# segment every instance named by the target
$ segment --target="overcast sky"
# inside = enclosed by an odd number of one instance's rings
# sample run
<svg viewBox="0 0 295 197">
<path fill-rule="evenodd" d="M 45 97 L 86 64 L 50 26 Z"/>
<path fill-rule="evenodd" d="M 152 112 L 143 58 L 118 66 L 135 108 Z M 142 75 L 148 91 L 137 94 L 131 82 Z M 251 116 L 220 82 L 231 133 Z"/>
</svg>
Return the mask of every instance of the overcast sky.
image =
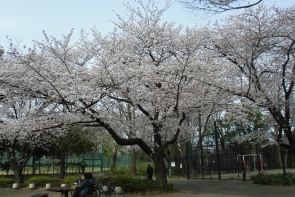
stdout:
<svg viewBox="0 0 295 197">
<path fill-rule="evenodd" d="M 44 30 L 49 35 L 59 38 L 63 35 L 69 33 L 72 28 L 74 28 L 74 39 L 78 37 L 80 30 L 83 29 L 88 33 L 93 26 L 104 35 L 111 31 L 114 26 L 110 21 L 117 21 L 116 13 L 124 16 L 126 12 L 123 2 L 130 2 L 130 4 L 134 4 L 134 0 L 0 0 L 0 43 L 5 49 L 8 44 L 7 37 L 16 41 L 21 41 L 23 45 L 31 45 L 33 40 L 41 41 L 43 37 L 42 31 Z M 187 12 L 181 4 L 174 4 L 165 14 L 163 20 L 168 21 L 173 21 L 179 24 L 181 23 L 185 26 L 192 26 L 204 24 L 200 17 Z M 295 0 L 265 0 L 268 6 L 275 4 L 279 7 L 285 7 L 292 6 L 295 2 Z M 219 14 L 218 18 L 222 18 L 224 16 Z M 215 20 L 216 16 L 210 19 Z"/>
</svg>

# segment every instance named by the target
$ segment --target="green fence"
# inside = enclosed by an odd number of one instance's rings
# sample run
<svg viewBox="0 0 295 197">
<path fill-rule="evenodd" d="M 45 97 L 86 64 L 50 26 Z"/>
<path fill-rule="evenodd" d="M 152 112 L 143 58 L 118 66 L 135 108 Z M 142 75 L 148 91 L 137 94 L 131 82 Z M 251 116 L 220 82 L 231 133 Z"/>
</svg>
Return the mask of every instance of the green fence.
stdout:
<svg viewBox="0 0 295 197">
<path fill-rule="evenodd" d="M 88 153 L 77 155 L 66 156 L 66 173 L 82 173 L 83 171 L 94 172 L 101 172 L 110 169 L 112 165 L 112 158 L 104 156 L 101 152 L 91 152 L 93 153 Z M 35 162 L 35 174 L 60 174 L 60 160 L 52 157 L 45 157 L 45 156 Z M 116 162 L 116 167 L 120 168 L 121 167 L 126 167 L 130 166 L 130 155 L 127 154 L 117 155 Z M 27 174 L 31 174 L 33 170 L 32 161 L 34 160 L 30 159 L 22 173 Z M 8 163 L 7 157 L 8 156 L 4 155 L 1 161 L 0 159 L 0 164 L 4 166 Z M 8 172 L 4 169 L 1 168 L 1 175 L 14 173 L 10 170 Z"/>
</svg>

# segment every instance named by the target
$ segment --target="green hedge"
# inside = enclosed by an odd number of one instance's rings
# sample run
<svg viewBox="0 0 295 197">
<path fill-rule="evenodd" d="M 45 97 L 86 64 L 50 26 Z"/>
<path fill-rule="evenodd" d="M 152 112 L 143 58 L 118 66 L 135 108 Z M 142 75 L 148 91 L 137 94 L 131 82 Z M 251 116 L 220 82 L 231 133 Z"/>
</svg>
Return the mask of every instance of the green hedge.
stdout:
<svg viewBox="0 0 295 197">
<path fill-rule="evenodd" d="M 6 187 L 4 188 L 9 187 L 11 187 L 14 182 L 14 180 L 15 179 L 11 178 L 0 177 L 0 187 Z"/>
<path fill-rule="evenodd" d="M 262 173 L 255 175 L 251 176 L 251 180 L 252 180 L 254 184 L 272 185 L 280 185 L 284 186 L 289 185 L 293 185 L 294 181 L 295 181 L 294 177 L 294 173 L 289 173 L 291 172 L 284 174 L 279 173 L 277 174 L 266 174 Z"/>
<path fill-rule="evenodd" d="M 36 187 L 45 187 L 47 183 L 51 183 L 52 186 L 60 186 L 60 185 L 65 183 L 66 184 L 69 186 L 73 185 L 74 183 L 75 181 L 76 183 L 77 178 L 81 178 L 81 175 L 74 175 L 72 176 L 68 176 L 64 179 L 60 179 L 56 177 L 46 176 L 35 176 L 28 179 L 26 183 L 27 183 L 28 186 L 31 183 L 35 183 Z"/>
<path fill-rule="evenodd" d="M 61 182 L 62 182 L 64 181 L 57 178 L 48 176 L 35 176 L 30 178 L 29 178 L 26 183 L 29 185 L 30 183 L 34 183 L 36 187 L 46 187 L 44 186 L 48 183 L 51 183 L 52 186 L 60 186 Z"/>
<path fill-rule="evenodd" d="M 109 178 L 110 180 L 110 184 L 114 186 L 118 185 L 123 187 L 125 192 L 134 193 L 138 193 L 157 192 L 173 192 L 174 190 L 174 185 L 170 183 L 164 184 L 156 183 L 156 182 L 144 179 L 135 178 L 122 176 L 114 176 Z"/>
<path fill-rule="evenodd" d="M 174 185 L 170 183 L 164 184 L 160 184 L 153 181 L 147 180 L 146 179 L 134 178 L 127 176 L 120 176 L 122 175 L 117 176 L 113 175 L 114 176 L 107 176 L 109 177 L 101 176 L 103 177 L 95 176 L 94 177 L 94 178 L 99 180 L 104 178 L 106 179 L 103 179 L 108 181 L 104 184 L 115 186 L 119 186 L 123 187 L 124 191 L 130 193 L 137 193 L 158 192 L 158 193 L 165 192 L 173 192 L 174 190 Z M 77 178 L 80 178 L 80 176 L 67 176 L 63 182 L 69 185 L 71 185 L 75 182 Z"/>
<path fill-rule="evenodd" d="M 126 176 L 117 176 L 113 175 L 108 177 L 102 176 L 104 177 L 95 176 L 94 178 L 98 179 L 105 178 L 107 178 L 104 180 L 108 180 L 107 184 L 109 185 L 118 186 L 122 186 L 125 192 L 132 193 L 138 193 L 143 194 L 155 192 L 158 193 L 162 193 L 173 192 L 174 190 L 174 185 L 170 183 L 164 184 L 160 184 L 153 181 L 147 180 L 146 179 L 134 178 Z M 49 176 L 43 175 L 45 176 L 34 176 L 28 179 L 26 182 L 22 187 L 26 187 L 27 186 L 31 183 L 35 184 L 37 188 L 41 188 L 45 187 L 47 183 L 51 183 L 52 186 L 60 186 L 60 184 L 65 183 L 70 186 L 71 185 L 75 182 L 76 182 L 77 178 L 81 178 L 81 175 L 76 175 L 68 176 L 64 179 L 59 179 L 56 177 Z M 8 178 L 0 177 L 0 186 L 3 187 L 11 187 L 14 182 L 14 178 Z"/>
</svg>

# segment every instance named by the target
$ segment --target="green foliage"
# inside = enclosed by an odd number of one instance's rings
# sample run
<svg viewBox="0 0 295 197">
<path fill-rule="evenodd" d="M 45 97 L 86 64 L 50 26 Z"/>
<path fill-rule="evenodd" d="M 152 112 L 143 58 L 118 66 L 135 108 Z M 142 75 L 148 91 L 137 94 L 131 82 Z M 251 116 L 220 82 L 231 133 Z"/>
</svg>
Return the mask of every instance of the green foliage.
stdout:
<svg viewBox="0 0 295 197">
<path fill-rule="evenodd" d="M 111 168 L 109 172 L 109 175 L 126 176 L 130 176 L 130 168 L 126 167 L 121 167 L 123 168 Z"/>
<path fill-rule="evenodd" d="M 34 183 L 36 187 L 45 187 L 46 183 L 51 183 L 52 186 L 60 186 L 61 182 L 61 180 L 57 178 L 53 177 L 45 176 L 36 176 L 32 177 L 27 180 L 27 184 Z"/>
<path fill-rule="evenodd" d="M 109 176 L 127 176 L 127 177 L 131 175 L 131 172 L 130 167 L 124 167 L 120 168 L 112 168 L 108 171 L 104 172 Z M 137 173 L 138 176 L 142 176 L 146 177 L 146 170 L 147 166 L 149 163 L 141 163 L 143 164 L 138 164 L 136 165 Z M 150 163 L 152 167 L 153 167 L 154 170 L 155 168 L 152 163 Z"/>
<path fill-rule="evenodd" d="M 67 162 L 67 166 L 69 173 L 70 171 L 74 172 L 78 172 L 82 171 L 82 162 Z M 60 162 L 57 162 L 57 165 L 60 165 Z M 84 164 L 85 167 L 87 167 L 87 164 Z"/>
<path fill-rule="evenodd" d="M 133 178 L 126 176 L 122 176 L 114 175 L 105 179 L 109 180 L 106 183 L 107 185 L 122 186 L 125 192 L 134 193 L 146 194 L 147 193 L 156 193 L 173 192 L 174 190 L 174 185 L 170 183 L 168 184 L 163 184 L 157 183 L 153 181 L 147 180 L 145 179 Z M 51 183 L 52 186 L 59 186 L 63 183 L 67 184 L 68 186 L 73 185 L 73 184 L 77 179 L 81 178 L 81 174 L 77 175 L 79 174 L 76 175 L 68 176 L 64 179 L 59 179 L 55 177 L 47 176 L 34 176 L 28 179 L 23 187 L 25 187 L 31 183 L 33 183 L 38 187 L 45 187 L 46 183 Z M 3 187 L 11 187 L 14 182 L 14 178 L 8 178 L 0 177 L 0 186 Z M 100 177 L 96 176 L 93 178 L 99 179 L 104 177 Z"/>
<path fill-rule="evenodd" d="M 152 161 L 151 157 L 141 150 L 138 150 L 136 153 L 137 159 L 140 161 L 147 163 L 152 163 Z"/>
<path fill-rule="evenodd" d="M 143 176 L 146 177 L 146 175 L 147 165 L 150 164 L 153 169 L 155 169 L 155 165 L 154 167 L 153 163 L 142 163 L 144 164 L 137 165 L 137 173 L 139 176 Z M 155 176 L 155 173 L 154 174 Z"/>
<path fill-rule="evenodd" d="M 0 187 L 9 187 L 14 183 L 14 179 L 12 178 L 10 178 L 0 177 Z"/>
<path fill-rule="evenodd" d="M 64 136 L 56 138 L 55 143 L 51 145 L 50 150 L 52 155 L 60 155 L 61 151 L 65 151 L 68 154 L 75 154 L 79 155 L 84 152 L 87 152 L 92 151 L 96 144 L 86 137 L 88 136 L 88 131 L 83 129 L 79 127 L 69 127 L 69 128 Z"/>
<path fill-rule="evenodd" d="M 155 192 L 159 193 L 160 192 L 170 192 L 174 191 L 174 185 L 170 183 L 168 184 L 164 184 L 156 183 L 156 182 L 144 179 L 134 178 L 128 176 L 120 175 L 117 174 L 112 176 L 107 177 L 103 176 L 104 177 L 94 176 L 95 179 L 100 179 L 104 184 L 116 186 L 117 185 L 123 187 L 125 192 L 136 193 L 140 193 Z M 82 175 L 77 175 L 75 176 L 67 176 L 64 181 L 63 179 L 61 183 L 65 183 L 68 185 L 72 185 Z M 122 172 L 125 170 L 121 169 L 117 171 L 112 171 L 115 172 L 119 172 L 124 174 L 127 172 Z"/>
<path fill-rule="evenodd" d="M 158 192 L 173 192 L 174 190 L 174 185 L 170 183 L 168 184 L 164 184 L 156 183 L 156 182 L 144 179 L 140 179 L 136 178 L 121 176 L 110 177 L 112 185 L 119 185 L 123 187 L 125 192 L 136 193 Z"/>
<path fill-rule="evenodd" d="M 66 176 L 64 180 L 61 182 L 67 184 L 69 186 L 74 184 L 77 180 L 78 179 L 82 178 L 81 177 L 81 174 L 78 175 Z"/>
<path fill-rule="evenodd" d="M 113 176 L 111 177 L 118 176 L 123 176 L 128 177 L 132 174 L 131 173 L 130 167 L 124 167 L 120 168 L 112 168 L 104 173 L 108 176 Z M 155 170 L 155 166 L 151 163 L 141 163 L 143 164 L 137 164 L 136 166 L 137 176 L 141 176 L 146 177 L 146 169 L 148 164 L 152 164 L 151 165 Z"/>
<path fill-rule="evenodd" d="M 252 180 L 254 184 L 272 185 L 279 185 L 284 186 L 289 185 L 293 185 L 294 180 L 295 181 L 294 177 L 294 173 L 289 173 L 291 172 L 284 174 L 279 173 L 277 174 L 265 174 L 261 173 L 256 175 L 251 176 L 251 180 Z"/>
</svg>

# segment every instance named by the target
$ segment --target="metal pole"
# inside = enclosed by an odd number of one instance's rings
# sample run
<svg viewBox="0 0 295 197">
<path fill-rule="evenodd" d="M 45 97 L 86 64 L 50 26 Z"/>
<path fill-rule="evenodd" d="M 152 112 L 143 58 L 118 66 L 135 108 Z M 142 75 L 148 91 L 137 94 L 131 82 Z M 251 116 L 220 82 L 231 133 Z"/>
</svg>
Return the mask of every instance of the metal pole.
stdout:
<svg viewBox="0 0 295 197">
<path fill-rule="evenodd" d="M 215 134 L 215 138 L 216 150 L 217 158 L 218 170 L 219 180 L 221 180 L 220 165 L 219 153 L 218 144 L 218 139 L 217 130 L 216 121 L 214 121 L 214 126 Z"/>
<path fill-rule="evenodd" d="M 238 154 L 237 159 L 237 169 L 238 179 L 239 181 L 239 158 L 238 160 L 239 156 Z"/>
<path fill-rule="evenodd" d="M 256 141 L 256 148 L 257 162 L 257 167 L 260 175 L 260 160 L 258 152 L 258 146 Z"/>
<path fill-rule="evenodd" d="M 204 167 L 203 160 L 203 147 L 202 142 L 203 140 L 201 135 L 201 170 L 203 178 L 204 180 L 204 170 L 203 165 Z"/>
<path fill-rule="evenodd" d="M 103 172 L 104 160 L 104 153 L 103 155 L 104 152 L 102 146 L 101 149 L 100 159 L 100 163 L 101 167 L 100 165 L 101 170 L 100 168 L 101 172 Z"/>
<path fill-rule="evenodd" d="M 187 172 L 187 179 L 190 179 L 190 174 L 189 159 L 189 141 L 187 141 L 186 144 L 186 158 L 187 162 L 186 166 Z"/>
<path fill-rule="evenodd" d="M 243 181 L 246 181 L 246 165 L 244 156 L 243 152 L 243 148 L 242 144 L 244 143 L 240 142 L 240 148 L 242 159 L 242 167 L 243 177 Z M 239 132 L 240 140 L 241 138 L 241 133 Z"/>
<path fill-rule="evenodd" d="M 242 159 L 243 161 L 242 165 L 243 173 L 243 181 L 246 181 L 246 162 L 244 156 L 245 155 L 242 155 Z"/>
</svg>

